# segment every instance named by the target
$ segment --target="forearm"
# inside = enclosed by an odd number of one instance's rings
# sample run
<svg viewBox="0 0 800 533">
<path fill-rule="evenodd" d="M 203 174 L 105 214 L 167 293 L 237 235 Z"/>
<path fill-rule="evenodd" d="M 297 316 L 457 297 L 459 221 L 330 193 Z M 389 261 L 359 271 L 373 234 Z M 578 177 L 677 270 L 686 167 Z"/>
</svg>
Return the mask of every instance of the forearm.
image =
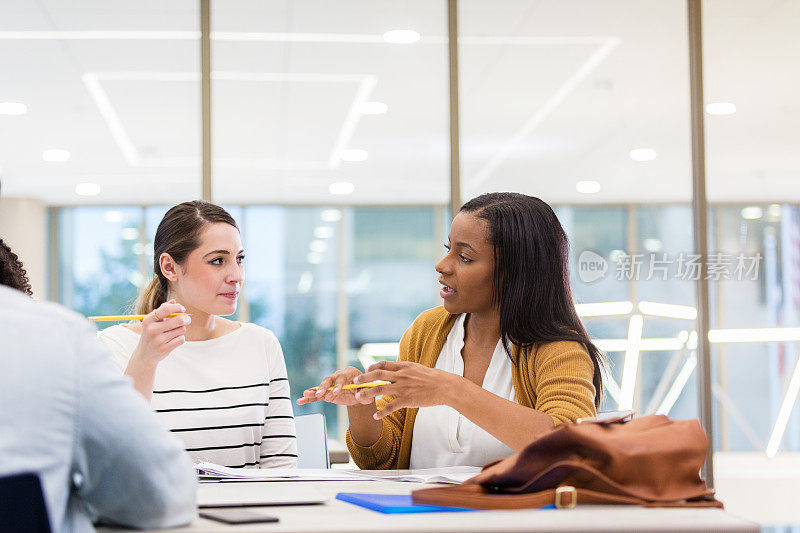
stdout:
<svg viewBox="0 0 800 533">
<path fill-rule="evenodd" d="M 373 402 L 365 405 L 361 404 L 347 406 L 350 434 L 353 441 L 358 445 L 364 447 L 369 447 L 376 443 L 379 439 L 382 432 L 383 420 L 375 420 L 374 415 L 376 411 L 375 403 Z"/>
<path fill-rule="evenodd" d="M 134 388 L 149 402 L 151 401 L 157 363 L 149 363 L 144 361 L 134 353 L 131 357 L 125 370 L 124 374 L 130 377 L 133 381 Z"/>
<path fill-rule="evenodd" d="M 500 397 L 465 379 L 458 376 L 459 382 L 456 386 L 448 387 L 449 391 L 445 404 L 455 409 L 477 425 L 514 450 L 519 451 L 543 433 L 554 426 L 553 420 L 548 414 L 518 404 Z"/>
</svg>

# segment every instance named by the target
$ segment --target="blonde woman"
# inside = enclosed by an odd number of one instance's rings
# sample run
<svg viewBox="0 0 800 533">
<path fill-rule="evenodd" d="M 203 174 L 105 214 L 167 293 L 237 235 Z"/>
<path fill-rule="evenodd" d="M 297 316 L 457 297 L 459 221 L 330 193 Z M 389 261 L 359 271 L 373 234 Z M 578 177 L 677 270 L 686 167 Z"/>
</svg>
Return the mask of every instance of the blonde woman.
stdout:
<svg viewBox="0 0 800 533">
<path fill-rule="evenodd" d="M 170 209 L 159 224 L 154 241 L 154 277 L 137 301 L 137 313 L 148 315 L 143 321 L 114 326 L 101 331 L 100 337 L 112 347 L 115 362 L 132 380 L 135 387 L 150 403 L 165 425 L 181 440 L 194 461 L 204 460 L 231 467 L 295 467 L 297 459 L 295 430 L 285 363 L 280 343 L 272 332 L 254 324 L 232 321 L 222 317 L 235 313 L 244 277 L 244 251 L 236 222 L 223 208 L 207 202 L 193 201 L 179 204 Z"/>
</svg>

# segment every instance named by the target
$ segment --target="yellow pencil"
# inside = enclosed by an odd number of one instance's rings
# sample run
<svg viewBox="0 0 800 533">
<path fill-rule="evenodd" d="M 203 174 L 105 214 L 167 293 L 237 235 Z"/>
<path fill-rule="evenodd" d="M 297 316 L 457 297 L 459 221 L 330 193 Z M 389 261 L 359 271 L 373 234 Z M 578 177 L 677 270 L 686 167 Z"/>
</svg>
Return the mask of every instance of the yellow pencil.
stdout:
<svg viewBox="0 0 800 533">
<path fill-rule="evenodd" d="M 142 320 L 148 315 L 112 315 L 108 316 L 93 316 L 87 317 L 88 320 L 97 322 L 104 321 L 123 321 L 138 320 Z M 187 313 L 172 313 L 163 318 L 170 318 L 181 315 L 185 314 Z"/>
<path fill-rule="evenodd" d="M 389 382 L 383 381 L 374 381 L 370 382 L 361 384 L 347 384 L 342 386 L 342 389 L 354 389 L 374 387 L 382 385 L 389 384 Z M 311 391 L 312 390 L 316 390 L 320 387 L 312 387 Z M 333 390 L 334 387 L 329 387 L 328 390 Z"/>
</svg>

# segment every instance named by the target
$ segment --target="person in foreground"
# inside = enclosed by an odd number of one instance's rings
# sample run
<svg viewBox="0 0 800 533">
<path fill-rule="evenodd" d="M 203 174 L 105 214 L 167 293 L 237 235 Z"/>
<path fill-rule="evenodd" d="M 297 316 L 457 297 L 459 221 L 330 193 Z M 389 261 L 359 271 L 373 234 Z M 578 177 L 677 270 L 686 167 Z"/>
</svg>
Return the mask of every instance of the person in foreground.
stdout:
<svg viewBox="0 0 800 533">
<path fill-rule="evenodd" d="M 0 285 L 4 285 L 23 292 L 29 296 L 33 295 L 26 271 L 18 257 L 4 241 L 0 237 Z"/>
<path fill-rule="evenodd" d="M 139 298 L 137 313 L 147 315 L 143 321 L 113 326 L 100 332 L 100 338 L 112 347 L 115 362 L 133 381 L 135 387 L 150 403 L 165 425 L 180 438 L 194 460 L 211 462 L 230 467 L 292 468 L 297 462 L 295 428 L 285 362 L 279 341 L 271 331 L 251 323 L 241 323 L 221 317 L 235 313 L 244 277 L 244 251 L 236 222 L 223 208 L 202 200 L 177 204 L 165 214 L 157 229 L 154 241 L 154 278 Z"/>
<path fill-rule="evenodd" d="M 553 210 L 538 198 L 512 193 L 490 193 L 467 202 L 453 220 L 444 258 L 436 265 L 445 306 L 423 312 L 402 336 L 398 361 L 374 364 L 364 374 L 351 366 L 323 379 L 318 390 L 306 390 L 298 405 L 322 400 L 348 406 L 347 445 L 358 467 L 369 469 L 425 468 L 464 465 L 479 466 L 512 454 L 558 424 L 596 415 L 602 389 L 601 372 L 602 357 L 577 316 L 571 296 L 568 274 L 568 240 Z M 369 382 L 381 379 L 389 384 L 363 389 L 342 389 L 344 384 Z"/>
<path fill-rule="evenodd" d="M 106 347 L 97 339 L 94 328 L 82 317 L 55 304 L 37 303 L 15 286 L 0 286 L 0 338 L 3 342 L 0 361 L 0 478 L 23 473 L 36 473 L 41 481 L 50 527 L 55 532 L 90 532 L 94 519 L 137 528 L 157 528 L 178 526 L 191 522 L 195 512 L 196 474 L 179 441 L 167 433 L 145 402 L 111 363 Z"/>
</svg>

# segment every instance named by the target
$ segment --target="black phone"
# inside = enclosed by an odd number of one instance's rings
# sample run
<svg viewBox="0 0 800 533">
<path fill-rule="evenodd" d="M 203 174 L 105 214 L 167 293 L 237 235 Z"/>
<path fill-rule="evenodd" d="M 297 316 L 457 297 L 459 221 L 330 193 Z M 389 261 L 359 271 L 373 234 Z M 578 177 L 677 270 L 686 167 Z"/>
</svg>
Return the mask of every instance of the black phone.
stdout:
<svg viewBox="0 0 800 533">
<path fill-rule="evenodd" d="M 277 517 L 262 514 L 251 510 L 238 508 L 230 508 L 226 509 L 204 509 L 199 512 L 200 517 L 229 524 L 272 523 L 280 521 Z"/>
</svg>

